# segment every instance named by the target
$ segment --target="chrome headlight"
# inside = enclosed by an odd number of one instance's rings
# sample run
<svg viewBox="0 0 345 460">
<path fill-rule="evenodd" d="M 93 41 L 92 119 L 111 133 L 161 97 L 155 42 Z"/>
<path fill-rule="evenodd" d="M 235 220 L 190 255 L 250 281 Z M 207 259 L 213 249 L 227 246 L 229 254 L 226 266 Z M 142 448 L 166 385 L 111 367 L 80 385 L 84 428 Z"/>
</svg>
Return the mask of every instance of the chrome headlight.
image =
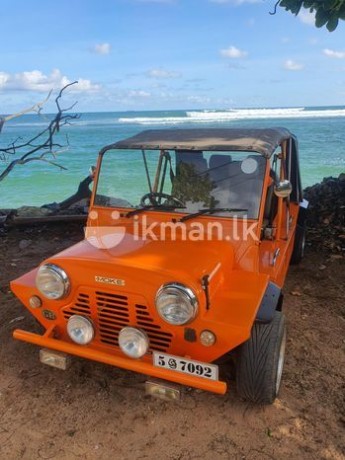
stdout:
<svg viewBox="0 0 345 460">
<path fill-rule="evenodd" d="M 149 345 L 149 341 L 146 333 L 139 329 L 131 327 L 125 327 L 120 331 L 118 340 L 121 350 L 128 356 L 132 358 L 139 358 L 146 354 L 148 350 Z"/>
<path fill-rule="evenodd" d="M 179 283 L 176 282 L 163 285 L 158 291 L 156 297 L 156 307 L 159 315 L 167 322 L 174 325 L 183 325 L 188 323 L 193 320 L 196 315 L 198 307 L 198 301 L 196 296 L 191 289 Z"/>
<path fill-rule="evenodd" d="M 68 294 L 70 286 L 69 279 L 65 271 L 58 266 L 53 264 L 45 264 L 40 267 L 37 274 L 36 279 L 36 285 L 38 289 L 43 295 L 49 299 L 60 299 L 64 297 Z"/>
<path fill-rule="evenodd" d="M 70 338 L 76 343 L 80 345 L 86 345 L 92 341 L 94 337 L 94 329 L 92 324 L 90 320 L 82 316 L 78 315 L 72 315 L 69 319 L 67 325 L 67 332 Z"/>
</svg>

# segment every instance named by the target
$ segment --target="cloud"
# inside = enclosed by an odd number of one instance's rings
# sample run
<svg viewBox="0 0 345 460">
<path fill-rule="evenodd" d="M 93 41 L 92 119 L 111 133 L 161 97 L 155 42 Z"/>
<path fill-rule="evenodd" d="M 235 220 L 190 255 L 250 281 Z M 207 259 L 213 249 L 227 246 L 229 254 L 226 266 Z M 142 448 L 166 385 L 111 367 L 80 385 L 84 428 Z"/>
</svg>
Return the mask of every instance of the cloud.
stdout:
<svg viewBox="0 0 345 460">
<path fill-rule="evenodd" d="M 220 53 L 223 57 L 231 58 L 234 59 L 241 58 L 247 56 L 248 53 L 245 51 L 241 50 L 238 48 L 234 46 L 230 46 L 230 47 L 221 50 Z"/>
<path fill-rule="evenodd" d="M 290 59 L 289 59 L 285 61 L 284 66 L 285 69 L 291 71 L 299 71 L 303 69 L 304 68 L 303 64 L 297 63 L 297 62 Z"/>
<path fill-rule="evenodd" d="M 314 26 L 315 24 L 315 13 L 311 13 L 309 10 L 305 9 L 301 9 L 300 12 L 297 17 L 298 17 L 301 22 L 305 24 Z"/>
<path fill-rule="evenodd" d="M 160 68 L 155 68 L 148 71 L 147 71 L 146 75 L 151 78 L 162 79 L 178 78 L 181 77 L 181 73 L 174 71 L 164 70 L 166 69 Z"/>
<path fill-rule="evenodd" d="M 323 50 L 323 54 L 327 56 L 327 57 L 339 59 L 345 59 L 345 51 L 338 51 L 326 48 L 326 49 Z M 0 78 L 1 80 L 1 76 Z"/>
<path fill-rule="evenodd" d="M 19 72 L 21 73 L 9 74 L 4 72 L 0 72 L 0 90 L 24 91 L 47 92 L 53 89 L 60 89 L 73 81 L 63 75 L 59 69 L 55 69 L 48 75 L 46 75 L 42 72 L 38 70 Z M 73 87 L 73 91 L 97 91 L 100 89 L 100 85 L 93 84 L 90 80 L 81 78 L 78 79 L 78 84 Z"/>
<path fill-rule="evenodd" d="M 71 88 L 71 91 L 79 91 L 84 92 L 82 91 L 89 92 L 95 92 L 100 90 L 101 89 L 101 85 L 97 84 L 93 84 L 89 79 L 78 78 L 77 80 L 78 82 L 75 86 Z"/>
<path fill-rule="evenodd" d="M 102 55 L 106 55 L 110 54 L 111 50 L 111 45 L 108 43 L 101 43 L 94 45 L 95 46 L 91 49 L 97 54 Z"/>
<path fill-rule="evenodd" d="M 6 85 L 9 79 L 10 79 L 10 75 L 9 74 L 4 72 L 0 72 L 0 88 Z"/>
</svg>

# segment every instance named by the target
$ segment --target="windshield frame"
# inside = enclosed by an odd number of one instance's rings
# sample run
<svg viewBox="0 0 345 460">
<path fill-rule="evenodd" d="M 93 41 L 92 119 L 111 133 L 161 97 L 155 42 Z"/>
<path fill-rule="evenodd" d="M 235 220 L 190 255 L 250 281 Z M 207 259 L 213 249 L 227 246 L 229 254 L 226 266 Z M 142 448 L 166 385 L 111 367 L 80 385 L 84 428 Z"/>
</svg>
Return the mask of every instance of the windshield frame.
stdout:
<svg viewBox="0 0 345 460">
<path fill-rule="evenodd" d="M 119 210 L 122 216 L 125 216 L 125 211 L 129 211 L 142 208 L 137 207 L 112 206 L 112 207 L 96 204 L 95 202 L 103 158 L 106 153 L 110 150 L 114 152 L 124 150 L 119 147 L 115 147 L 111 144 L 108 148 L 104 148 L 99 152 L 94 180 L 90 202 L 90 209 L 89 211 L 98 209 L 107 210 L 111 213 L 115 210 Z M 261 224 L 263 218 L 267 188 L 270 183 L 270 162 L 261 152 L 252 150 L 243 150 L 242 153 L 257 154 L 265 158 L 265 169 L 260 197 L 259 210 L 257 218 L 247 218 L 248 221 L 257 222 Z M 148 213 L 155 213 L 164 214 L 177 219 L 190 214 L 189 212 L 177 209 L 173 211 L 165 209 L 163 205 L 162 208 L 157 207 L 157 209 L 148 209 L 143 212 Z M 222 216 L 214 214 L 208 214 L 206 213 L 198 216 L 198 219 L 205 219 L 204 218 L 216 220 L 221 219 L 233 220 L 236 216 L 230 215 L 226 216 Z M 168 149 L 157 148 L 149 150 L 159 152 L 159 162 L 164 158 L 164 153 Z M 157 166 L 154 182 L 159 178 L 159 164 Z M 132 149 L 139 152 L 142 152 L 144 159 L 146 154 L 146 150 L 137 148 L 139 149 Z M 276 151 L 279 149 L 284 149 L 282 144 L 277 147 Z M 193 153 L 194 149 L 190 149 L 190 153 Z M 223 148 L 220 152 L 226 152 Z M 212 150 L 213 152 L 217 152 L 217 150 Z"/>
</svg>

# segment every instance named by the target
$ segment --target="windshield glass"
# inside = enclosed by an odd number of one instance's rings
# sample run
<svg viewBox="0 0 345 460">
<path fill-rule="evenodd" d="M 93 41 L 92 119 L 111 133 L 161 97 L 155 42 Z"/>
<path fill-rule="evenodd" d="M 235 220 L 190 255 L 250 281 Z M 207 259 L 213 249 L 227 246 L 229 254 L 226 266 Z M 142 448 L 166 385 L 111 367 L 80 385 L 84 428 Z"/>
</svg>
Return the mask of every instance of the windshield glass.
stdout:
<svg viewBox="0 0 345 460">
<path fill-rule="evenodd" d="M 245 215 L 253 220 L 258 218 L 265 171 L 266 160 L 262 155 L 245 152 L 211 152 L 174 150 L 170 151 L 110 150 L 104 154 L 102 161 L 94 203 L 98 206 L 128 208 L 129 210 L 144 207 L 172 212 L 194 213 L 204 209 L 220 208 L 219 212 L 213 212 L 212 215 L 231 216 L 231 212 L 223 209 L 242 209 L 238 216 Z"/>
</svg>

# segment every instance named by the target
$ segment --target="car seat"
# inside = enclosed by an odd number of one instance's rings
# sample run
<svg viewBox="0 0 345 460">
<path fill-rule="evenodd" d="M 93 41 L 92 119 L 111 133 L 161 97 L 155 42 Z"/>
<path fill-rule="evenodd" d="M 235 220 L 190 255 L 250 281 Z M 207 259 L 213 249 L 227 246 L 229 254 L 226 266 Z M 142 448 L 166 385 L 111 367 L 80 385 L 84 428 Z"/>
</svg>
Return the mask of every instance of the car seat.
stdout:
<svg viewBox="0 0 345 460">
<path fill-rule="evenodd" d="M 232 156 L 230 155 L 213 154 L 210 158 L 209 163 L 209 171 L 210 177 L 215 183 L 215 184 L 222 180 L 227 178 L 228 174 L 227 167 L 232 161 Z"/>
<path fill-rule="evenodd" d="M 248 209 L 247 214 L 249 218 L 258 218 L 263 182 L 264 173 L 266 164 L 264 158 L 257 155 L 250 155 L 242 161 L 231 161 L 225 168 L 224 178 L 216 183 L 217 187 L 211 192 L 217 202 L 217 207 L 222 207 L 241 208 Z M 255 171 L 246 173 L 243 170 L 243 161 L 252 157 L 258 163 Z"/>
</svg>

